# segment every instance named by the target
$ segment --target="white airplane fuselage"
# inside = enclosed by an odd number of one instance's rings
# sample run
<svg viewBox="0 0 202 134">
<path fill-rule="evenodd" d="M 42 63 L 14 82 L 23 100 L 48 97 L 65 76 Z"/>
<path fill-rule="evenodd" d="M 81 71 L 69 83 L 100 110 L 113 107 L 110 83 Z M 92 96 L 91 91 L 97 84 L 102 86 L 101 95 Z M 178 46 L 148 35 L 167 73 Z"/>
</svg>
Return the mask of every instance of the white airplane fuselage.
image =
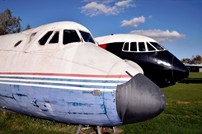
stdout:
<svg viewBox="0 0 202 134">
<path fill-rule="evenodd" d="M 77 23 L 71 22 L 59 22 L 41 26 L 21 33 L 0 36 L 0 107 L 33 116 L 68 123 L 107 126 L 113 126 L 141 121 L 152 118 L 162 112 L 165 104 L 164 95 L 156 85 L 144 77 L 142 69 L 136 63 L 122 60 L 114 55 L 98 47 L 90 37 L 90 32 L 83 26 Z M 145 89 L 146 95 L 142 95 L 142 91 L 133 81 L 145 80 L 149 82 Z M 136 103 L 130 100 L 134 97 L 134 91 L 139 92 L 136 98 Z M 128 109 L 126 105 L 124 110 L 121 103 L 128 103 L 132 106 Z M 133 115 L 138 112 L 143 115 L 141 119 Z M 141 106 L 141 110 L 136 112 L 130 110 Z M 127 114 L 128 110 L 130 116 L 133 120 L 129 119 Z M 73 35 L 78 35 L 74 38 L 67 39 Z M 143 112 L 149 109 L 152 110 L 145 114 Z M 123 93 L 123 91 L 130 91 L 130 93 Z M 143 98 L 143 103 L 138 104 Z M 125 83 L 131 86 L 126 87 Z M 48 38 L 45 37 L 47 34 L 49 34 Z"/>
</svg>

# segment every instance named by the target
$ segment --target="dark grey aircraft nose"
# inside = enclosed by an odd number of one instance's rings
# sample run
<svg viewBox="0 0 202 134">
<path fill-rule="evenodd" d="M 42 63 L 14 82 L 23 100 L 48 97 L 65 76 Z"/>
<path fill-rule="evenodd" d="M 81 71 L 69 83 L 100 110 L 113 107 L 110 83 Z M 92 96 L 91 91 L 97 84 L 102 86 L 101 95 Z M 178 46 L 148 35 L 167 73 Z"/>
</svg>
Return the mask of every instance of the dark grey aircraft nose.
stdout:
<svg viewBox="0 0 202 134">
<path fill-rule="evenodd" d="M 172 66 L 173 64 L 172 69 L 173 73 L 172 71 L 173 79 L 176 81 L 178 81 L 184 78 L 187 78 L 189 74 L 189 70 L 188 70 L 186 66 L 185 68 L 185 65 L 174 56 L 173 55 L 172 62 Z"/>
<path fill-rule="evenodd" d="M 160 88 L 145 76 L 142 74 L 137 74 L 129 81 L 124 84 L 117 86 L 117 97 L 116 95 L 117 102 L 116 100 L 117 106 L 117 111 L 121 120 L 122 120 L 123 124 L 125 124 L 139 122 L 147 120 L 153 118 L 158 115 L 164 110 L 165 104 L 165 97 Z"/>
</svg>

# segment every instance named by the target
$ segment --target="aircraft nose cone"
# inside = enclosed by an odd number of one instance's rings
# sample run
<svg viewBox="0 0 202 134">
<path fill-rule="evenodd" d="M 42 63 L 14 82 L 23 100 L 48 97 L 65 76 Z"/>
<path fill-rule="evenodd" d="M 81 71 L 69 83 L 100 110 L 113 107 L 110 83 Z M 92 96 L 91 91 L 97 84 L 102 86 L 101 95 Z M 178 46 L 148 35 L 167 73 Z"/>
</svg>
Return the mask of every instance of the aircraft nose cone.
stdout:
<svg viewBox="0 0 202 134">
<path fill-rule="evenodd" d="M 116 100 L 117 106 L 117 111 L 121 120 L 122 120 L 123 124 L 125 124 L 139 122 L 147 120 L 153 118 L 158 115 L 164 110 L 165 104 L 165 97 L 160 88 L 145 76 L 142 74 L 137 74 L 129 81 L 124 84 L 117 86 L 117 97 L 116 95 L 117 102 Z"/>
<path fill-rule="evenodd" d="M 173 57 L 172 61 L 173 69 L 173 79 L 176 81 L 178 81 L 184 78 L 187 78 L 189 74 L 189 70 L 188 70 L 186 66 L 185 68 L 185 65 L 174 56 Z"/>
</svg>

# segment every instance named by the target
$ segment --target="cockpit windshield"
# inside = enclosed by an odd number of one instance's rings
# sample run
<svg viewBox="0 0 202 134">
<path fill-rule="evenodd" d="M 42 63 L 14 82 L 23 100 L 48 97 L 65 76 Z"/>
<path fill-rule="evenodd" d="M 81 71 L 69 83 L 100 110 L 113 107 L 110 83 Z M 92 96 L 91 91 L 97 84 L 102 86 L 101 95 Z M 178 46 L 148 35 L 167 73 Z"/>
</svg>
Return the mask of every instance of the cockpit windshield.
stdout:
<svg viewBox="0 0 202 134">
<path fill-rule="evenodd" d="M 156 42 L 126 42 L 124 43 L 123 41 L 123 44 L 122 51 L 127 52 L 150 52 L 161 51 L 166 50 Z"/>
<path fill-rule="evenodd" d="M 62 36 L 63 35 L 62 41 L 63 45 L 65 45 L 71 43 L 79 42 L 83 41 L 88 42 L 95 43 L 95 42 L 90 33 L 82 31 L 79 31 L 81 36 L 82 36 L 83 39 L 80 38 L 77 31 L 75 30 L 65 29 L 64 28 Z M 60 36 L 62 32 L 63 31 L 48 31 L 44 36 L 39 39 L 39 41 L 38 41 L 40 45 L 45 45 L 48 41 L 48 44 L 58 44 L 60 41 Z"/>
<path fill-rule="evenodd" d="M 63 44 L 65 45 L 69 43 L 76 42 L 80 42 L 80 39 L 76 31 L 74 30 L 64 30 L 63 33 Z"/>
<path fill-rule="evenodd" d="M 85 42 L 88 42 L 95 43 L 91 35 L 90 34 L 90 33 L 82 31 L 80 31 L 81 35 Z"/>
<path fill-rule="evenodd" d="M 149 42 L 158 50 L 163 50 L 165 49 L 156 42 Z"/>
</svg>

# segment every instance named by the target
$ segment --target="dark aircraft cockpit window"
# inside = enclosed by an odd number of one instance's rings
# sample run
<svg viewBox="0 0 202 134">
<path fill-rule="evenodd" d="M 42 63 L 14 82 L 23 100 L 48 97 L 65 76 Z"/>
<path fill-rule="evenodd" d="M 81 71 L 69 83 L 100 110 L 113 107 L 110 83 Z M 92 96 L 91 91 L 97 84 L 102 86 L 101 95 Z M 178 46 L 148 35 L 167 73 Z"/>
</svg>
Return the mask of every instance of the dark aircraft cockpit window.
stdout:
<svg viewBox="0 0 202 134">
<path fill-rule="evenodd" d="M 145 47 L 145 43 L 144 42 L 140 42 L 138 43 L 139 49 L 139 51 L 146 51 Z"/>
<path fill-rule="evenodd" d="M 57 32 L 59 31 L 55 32 L 54 36 L 52 38 L 49 43 L 54 44 L 54 43 L 58 43 L 59 41 L 59 32 Z"/>
<path fill-rule="evenodd" d="M 76 31 L 74 30 L 64 30 L 63 33 L 63 44 L 65 45 L 69 43 L 76 42 L 80 42 L 81 41 Z"/>
<path fill-rule="evenodd" d="M 158 50 L 163 50 L 165 49 L 156 42 L 149 42 Z"/>
<path fill-rule="evenodd" d="M 91 35 L 90 34 L 90 33 L 82 31 L 80 31 L 81 34 L 85 42 L 88 42 L 95 43 Z"/>
<path fill-rule="evenodd" d="M 156 49 L 152 46 L 150 46 L 152 45 L 147 42 L 147 45 L 148 51 L 155 51 Z"/>
<path fill-rule="evenodd" d="M 134 51 L 137 52 L 137 43 L 135 42 L 131 42 L 130 49 L 130 51 Z"/>
<path fill-rule="evenodd" d="M 123 46 L 123 51 L 129 51 L 129 43 L 127 41 Z"/>
<path fill-rule="evenodd" d="M 50 31 L 48 32 L 38 41 L 40 45 L 45 45 L 46 42 L 53 32 L 54 31 Z"/>
<path fill-rule="evenodd" d="M 17 42 L 14 46 L 15 47 L 16 47 L 23 41 L 21 40 Z"/>
</svg>

